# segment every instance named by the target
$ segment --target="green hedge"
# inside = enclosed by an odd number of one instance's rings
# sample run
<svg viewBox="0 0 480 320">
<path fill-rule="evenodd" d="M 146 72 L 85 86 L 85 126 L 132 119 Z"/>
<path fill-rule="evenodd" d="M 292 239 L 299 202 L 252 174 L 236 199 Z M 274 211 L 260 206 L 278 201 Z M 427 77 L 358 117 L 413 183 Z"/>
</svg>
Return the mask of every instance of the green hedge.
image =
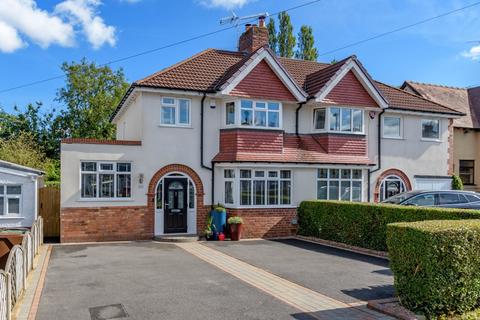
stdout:
<svg viewBox="0 0 480 320">
<path fill-rule="evenodd" d="M 397 222 L 407 222 L 429 220 L 480 219 L 480 211 L 472 210 L 443 209 L 392 205 L 333 201 L 303 201 L 298 209 L 299 225 L 299 235 L 312 236 L 375 250 L 386 251 L 386 224 Z"/>
<path fill-rule="evenodd" d="M 390 224 L 387 228 L 387 241 L 391 264 L 391 268 L 394 274 L 395 287 L 403 305 L 412 311 L 425 314 L 430 318 L 455 313 L 461 314 L 480 306 L 480 220 L 467 220 L 461 221 L 443 220 L 441 221 L 428 221 Z"/>
</svg>

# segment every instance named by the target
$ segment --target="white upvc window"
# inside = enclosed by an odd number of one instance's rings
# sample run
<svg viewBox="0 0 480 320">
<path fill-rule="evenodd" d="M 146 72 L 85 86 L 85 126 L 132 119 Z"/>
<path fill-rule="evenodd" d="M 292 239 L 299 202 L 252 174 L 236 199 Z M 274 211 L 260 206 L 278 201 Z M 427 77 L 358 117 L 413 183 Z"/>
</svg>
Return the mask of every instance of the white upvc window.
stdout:
<svg viewBox="0 0 480 320">
<path fill-rule="evenodd" d="M 224 169 L 224 183 L 225 181 L 224 198 L 225 204 L 236 205 L 240 207 L 267 207 L 290 206 L 292 202 L 291 196 L 292 188 L 292 175 L 291 170 L 263 169 L 259 168 L 255 169 L 248 169 L 242 168 L 240 169 Z"/>
<path fill-rule="evenodd" d="M 337 168 L 320 168 L 317 172 L 317 199 L 324 200 L 338 200 L 358 202 L 362 201 L 363 197 L 363 175 L 361 169 Z"/>
<path fill-rule="evenodd" d="M 179 126 L 183 127 L 191 125 L 191 100 L 189 99 L 166 97 L 162 97 L 161 101 L 160 124 L 166 126 Z"/>
<path fill-rule="evenodd" d="M 384 116 L 383 119 L 383 137 L 386 138 L 397 139 L 401 139 L 403 135 L 402 121 L 402 117 L 392 116 Z"/>
<path fill-rule="evenodd" d="M 18 185 L 2 184 L 0 187 L 0 216 L 10 216 L 12 215 L 17 216 L 21 215 L 22 211 L 22 186 Z"/>
<path fill-rule="evenodd" d="M 422 127 L 422 140 L 429 140 L 438 141 L 440 138 L 440 122 L 439 120 L 431 119 L 422 119 L 421 123 Z"/>
<path fill-rule="evenodd" d="M 82 199 L 126 199 L 131 198 L 131 163 L 127 162 L 86 161 L 82 161 L 80 170 L 81 178 L 81 183 L 80 190 Z"/>
<path fill-rule="evenodd" d="M 281 102 L 240 99 L 242 100 L 226 102 L 225 107 L 225 124 L 228 126 L 235 126 L 271 129 L 280 129 L 282 125 L 282 106 Z"/>
<path fill-rule="evenodd" d="M 334 107 L 316 108 L 313 112 L 313 131 L 343 133 L 364 134 L 364 110 L 356 108 L 340 107 Z"/>
</svg>

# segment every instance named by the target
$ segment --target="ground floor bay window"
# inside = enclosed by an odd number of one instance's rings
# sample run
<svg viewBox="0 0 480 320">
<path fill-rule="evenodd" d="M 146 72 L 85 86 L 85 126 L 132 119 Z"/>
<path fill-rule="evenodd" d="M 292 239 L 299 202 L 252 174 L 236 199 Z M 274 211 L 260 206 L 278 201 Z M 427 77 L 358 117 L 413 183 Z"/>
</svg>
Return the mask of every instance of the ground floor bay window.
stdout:
<svg viewBox="0 0 480 320">
<path fill-rule="evenodd" d="M 335 168 L 321 168 L 317 170 L 317 199 L 324 200 L 338 200 L 359 202 L 362 201 L 363 189 L 363 175 L 361 169 Z"/>
<path fill-rule="evenodd" d="M 292 174 L 291 170 L 261 169 L 224 169 L 224 202 L 227 206 L 230 205 L 242 207 L 266 207 L 289 206 L 293 203 L 291 197 L 292 191 Z"/>
</svg>

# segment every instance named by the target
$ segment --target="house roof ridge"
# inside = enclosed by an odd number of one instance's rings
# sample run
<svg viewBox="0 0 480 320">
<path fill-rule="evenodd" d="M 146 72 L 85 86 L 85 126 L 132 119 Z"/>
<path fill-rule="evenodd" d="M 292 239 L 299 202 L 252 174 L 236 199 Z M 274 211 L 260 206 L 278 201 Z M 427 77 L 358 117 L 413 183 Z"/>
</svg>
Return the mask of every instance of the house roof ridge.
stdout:
<svg viewBox="0 0 480 320">
<path fill-rule="evenodd" d="M 373 80 L 376 82 L 386 86 L 390 88 L 409 95 L 437 105 L 441 107 L 445 108 L 452 111 L 455 114 L 461 115 L 465 115 L 465 114 L 454 109 L 434 101 L 415 94 L 409 92 L 396 87 L 377 80 Z"/>
<path fill-rule="evenodd" d="M 406 83 L 409 84 L 429 86 L 444 88 L 450 89 L 461 90 L 466 90 L 469 88 L 463 87 L 451 86 L 439 84 L 422 82 L 410 80 L 405 80 Z"/>
</svg>

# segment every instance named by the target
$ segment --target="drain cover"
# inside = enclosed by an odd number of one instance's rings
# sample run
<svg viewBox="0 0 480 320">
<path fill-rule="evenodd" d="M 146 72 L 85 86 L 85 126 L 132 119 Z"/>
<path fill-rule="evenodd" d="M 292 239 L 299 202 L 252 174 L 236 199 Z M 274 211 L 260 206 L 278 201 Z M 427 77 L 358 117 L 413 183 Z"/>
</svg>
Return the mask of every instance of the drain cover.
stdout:
<svg viewBox="0 0 480 320">
<path fill-rule="evenodd" d="M 101 306 L 89 308 L 91 319 L 92 320 L 106 320 L 115 319 L 126 318 L 129 316 L 125 310 L 123 305 L 121 304 L 111 304 L 113 305 Z"/>
</svg>

